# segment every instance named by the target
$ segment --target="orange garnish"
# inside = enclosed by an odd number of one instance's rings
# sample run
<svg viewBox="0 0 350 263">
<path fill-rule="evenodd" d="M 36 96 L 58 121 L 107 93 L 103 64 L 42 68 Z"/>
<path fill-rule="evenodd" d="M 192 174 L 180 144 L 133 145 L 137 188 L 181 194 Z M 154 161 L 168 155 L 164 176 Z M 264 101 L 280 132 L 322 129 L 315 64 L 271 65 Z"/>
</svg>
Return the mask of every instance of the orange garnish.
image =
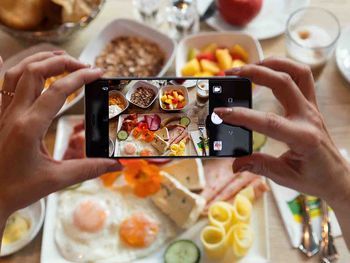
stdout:
<svg viewBox="0 0 350 263">
<path fill-rule="evenodd" d="M 123 173 L 120 171 L 115 171 L 117 172 L 112 172 L 106 173 L 100 176 L 100 178 L 102 181 L 104 186 L 107 187 L 111 187 L 116 179 Z"/>
<path fill-rule="evenodd" d="M 136 161 L 130 162 L 125 165 L 124 173 L 125 179 L 128 185 L 132 187 L 134 191 L 134 194 L 140 197 L 146 197 L 155 193 L 160 189 L 161 178 L 160 173 L 160 169 L 155 165 L 150 164 L 144 160 L 138 160 Z"/>
</svg>

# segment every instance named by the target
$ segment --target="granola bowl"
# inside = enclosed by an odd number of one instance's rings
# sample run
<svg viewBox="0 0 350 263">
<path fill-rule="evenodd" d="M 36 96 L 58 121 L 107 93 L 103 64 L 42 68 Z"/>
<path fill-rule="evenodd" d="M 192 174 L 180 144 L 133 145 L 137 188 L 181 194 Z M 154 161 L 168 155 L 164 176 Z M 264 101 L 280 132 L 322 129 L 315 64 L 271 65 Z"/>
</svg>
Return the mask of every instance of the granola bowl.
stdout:
<svg viewBox="0 0 350 263">
<path fill-rule="evenodd" d="M 106 72 L 104 77 L 148 77 L 163 76 L 167 71 L 173 62 L 175 55 L 175 42 L 167 36 L 152 28 L 132 20 L 126 19 L 116 19 L 110 23 L 100 32 L 98 36 L 89 43 L 82 52 L 79 58 L 82 62 L 103 68 Z M 111 46 L 114 42 L 115 46 Z"/>
</svg>

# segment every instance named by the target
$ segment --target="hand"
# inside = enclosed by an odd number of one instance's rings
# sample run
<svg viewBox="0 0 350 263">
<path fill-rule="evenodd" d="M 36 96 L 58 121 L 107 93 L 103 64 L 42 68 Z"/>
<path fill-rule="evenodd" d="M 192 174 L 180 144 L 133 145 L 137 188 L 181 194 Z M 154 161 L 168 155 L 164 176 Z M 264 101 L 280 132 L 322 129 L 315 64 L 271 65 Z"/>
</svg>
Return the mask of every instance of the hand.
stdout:
<svg viewBox="0 0 350 263">
<path fill-rule="evenodd" d="M 43 141 L 45 135 L 52 121 L 66 100 L 67 96 L 84 85 L 101 77 L 103 72 L 99 69 L 92 69 L 60 51 L 38 53 L 25 59 L 6 73 L 2 89 L 14 93 L 14 97 L 2 95 L 2 109 L 0 117 L 0 183 L 1 187 L 0 196 L 0 217 L 5 218 L 17 209 L 22 208 L 53 192 L 84 180 L 96 177 L 106 172 L 118 169 L 118 165 L 115 160 L 101 159 L 87 159 L 60 161 L 53 160 L 47 151 Z M 66 71 L 72 73 L 54 82 L 48 90 L 42 94 L 43 89 L 46 78 L 61 74 Z"/>
<path fill-rule="evenodd" d="M 340 155 L 327 130 L 322 116 L 317 106 L 313 78 L 309 68 L 286 59 L 270 58 L 256 65 L 249 65 L 228 71 L 227 74 L 250 78 L 253 82 L 270 88 L 285 110 L 284 116 L 280 116 L 270 112 L 265 113 L 250 109 L 238 107 L 232 108 L 219 108 L 214 111 L 226 122 L 235 125 L 240 125 L 264 134 L 285 143 L 289 146 L 289 150 L 279 157 L 274 157 L 270 155 L 261 153 L 254 153 L 253 155 L 235 160 L 233 166 L 234 172 L 246 170 L 267 176 L 277 183 L 297 190 L 301 192 L 321 197 L 333 205 L 350 200 L 350 173 L 348 164 Z"/>
</svg>

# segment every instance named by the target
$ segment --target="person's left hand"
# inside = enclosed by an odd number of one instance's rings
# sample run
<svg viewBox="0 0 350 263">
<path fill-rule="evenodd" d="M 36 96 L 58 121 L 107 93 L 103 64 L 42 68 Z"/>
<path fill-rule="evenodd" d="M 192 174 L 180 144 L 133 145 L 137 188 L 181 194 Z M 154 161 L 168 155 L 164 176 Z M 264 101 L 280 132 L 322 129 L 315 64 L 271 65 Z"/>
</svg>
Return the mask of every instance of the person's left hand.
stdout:
<svg viewBox="0 0 350 263">
<path fill-rule="evenodd" d="M 25 59 L 17 65 L 6 72 L 2 89 L 8 92 L 12 92 L 15 96 L 3 95 L 0 119 L 0 183 L 1 187 L 0 196 L 0 218 L 6 218 L 13 212 L 34 202 L 50 193 L 87 179 L 96 177 L 106 172 L 120 168 L 116 161 L 107 159 L 85 159 L 61 161 L 54 160 L 47 151 L 43 141 L 45 135 L 52 121 L 65 102 L 68 95 L 80 88 L 85 84 L 93 81 L 101 77 L 103 72 L 96 68 L 90 68 L 64 53 L 59 51 L 38 53 Z M 43 94 L 42 92 L 46 78 L 64 73 L 66 71 L 72 73 L 56 81 Z"/>
</svg>

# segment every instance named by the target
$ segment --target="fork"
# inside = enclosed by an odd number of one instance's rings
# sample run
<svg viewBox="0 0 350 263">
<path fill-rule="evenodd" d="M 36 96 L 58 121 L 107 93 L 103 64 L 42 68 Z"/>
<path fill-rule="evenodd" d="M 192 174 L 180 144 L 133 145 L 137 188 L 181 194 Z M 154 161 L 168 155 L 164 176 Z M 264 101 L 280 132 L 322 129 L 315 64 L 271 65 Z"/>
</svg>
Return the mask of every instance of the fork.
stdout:
<svg viewBox="0 0 350 263">
<path fill-rule="evenodd" d="M 198 129 L 200 133 L 200 135 L 202 146 L 202 156 L 207 156 L 206 149 L 206 131 L 205 118 L 202 117 L 204 116 L 200 116 L 198 119 Z"/>
<path fill-rule="evenodd" d="M 328 207 L 327 203 L 323 200 L 321 200 L 322 221 L 321 224 L 321 236 L 322 238 L 320 242 L 321 261 L 325 263 L 331 263 L 337 261 L 339 257 L 336 247 L 335 248 L 333 237 L 331 233 L 331 227 L 329 215 L 328 211 Z"/>
<path fill-rule="evenodd" d="M 301 242 L 299 246 L 299 250 L 303 252 L 306 256 L 311 257 L 318 253 L 319 251 L 319 247 L 318 240 L 312 228 L 310 213 L 310 211 L 309 207 L 307 203 L 307 197 L 303 194 L 299 195 L 299 199 L 301 202 L 302 216 L 303 220 L 302 227 L 302 237 Z"/>
</svg>

